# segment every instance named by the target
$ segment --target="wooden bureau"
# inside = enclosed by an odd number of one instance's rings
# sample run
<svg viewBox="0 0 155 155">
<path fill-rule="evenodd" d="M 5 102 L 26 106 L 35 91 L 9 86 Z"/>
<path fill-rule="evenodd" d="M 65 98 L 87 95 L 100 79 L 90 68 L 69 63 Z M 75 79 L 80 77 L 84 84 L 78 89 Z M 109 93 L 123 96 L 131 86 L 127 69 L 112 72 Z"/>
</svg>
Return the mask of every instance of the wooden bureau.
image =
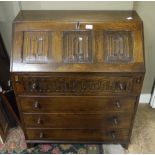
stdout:
<svg viewBox="0 0 155 155">
<path fill-rule="evenodd" d="M 141 20 L 135 11 L 20 11 L 13 23 L 13 28 L 11 64 L 11 74 L 12 82 L 19 108 L 22 126 L 28 143 L 39 142 L 68 143 L 119 143 L 127 148 L 130 140 L 133 124 L 145 73 L 145 68 L 143 46 L 143 26 Z"/>
</svg>

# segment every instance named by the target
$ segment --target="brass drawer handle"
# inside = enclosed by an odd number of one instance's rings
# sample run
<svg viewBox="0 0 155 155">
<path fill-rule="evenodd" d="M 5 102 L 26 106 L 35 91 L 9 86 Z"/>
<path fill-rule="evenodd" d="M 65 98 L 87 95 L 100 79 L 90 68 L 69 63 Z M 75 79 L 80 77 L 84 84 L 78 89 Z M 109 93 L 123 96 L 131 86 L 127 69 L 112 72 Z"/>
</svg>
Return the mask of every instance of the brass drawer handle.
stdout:
<svg viewBox="0 0 155 155">
<path fill-rule="evenodd" d="M 113 121 L 114 125 L 118 125 L 118 118 L 117 117 L 113 117 Z"/>
<path fill-rule="evenodd" d="M 36 89 L 37 84 L 35 83 L 33 83 L 32 86 L 32 90 Z"/>
<path fill-rule="evenodd" d="M 121 83 L 119 83 L 119 86 L 120 90 L 124 90 L 125 88 L 123 84 Z"/>
<path fill-rule="evenodd" d="M 30 84 L 30 90 L 31 92 L 36 91 L 38 91 L 40 89 L 39 86 L 38 82 L 32 82 L 34 83 Z"/>
<path fill-rule="evenodd" d="M 115 131 L 112 131 L 111 134 L 112 139 L 115 140 L 116 140 L 116 136 Z"/>
<path fill-rule="evenodd" d="M 40 132 L 39 137 L 39 138 L 43 138 L 44 136 L 43 132 Z"/>
<path fill-rule="evenodd" d="M 34 106 L 35 109 L 39 109 L 40 107 L 39 102 L 37 101 L 35 101 Z"/>
<path fill-rule="evenodd" d="M 38 118 L 37 123 L 39 126 L 41 124 L 41 120 L 42 119 Z"/>
<path fill-rule="evenodd" d="M 19 78 L 17 74 L 15 77 L 15 82 L 19 82 Z"/>
<path fill-rule="evenodd" d="M 115 103 L 116 107 L 119 108 L 121 107 L 120 102 L 118 99 Z"/>
</svg>

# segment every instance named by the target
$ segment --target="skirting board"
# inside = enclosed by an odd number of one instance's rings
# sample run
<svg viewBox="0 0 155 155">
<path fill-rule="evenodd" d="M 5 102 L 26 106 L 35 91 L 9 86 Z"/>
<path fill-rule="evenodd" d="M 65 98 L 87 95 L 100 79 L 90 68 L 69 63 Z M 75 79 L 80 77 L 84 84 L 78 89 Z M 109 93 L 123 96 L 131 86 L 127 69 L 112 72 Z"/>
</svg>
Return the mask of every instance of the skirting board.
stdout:
<svg viewBox="0 0 155 155">
<path fill-rule="evenodd" d="M 139 103 L 143 104 L 147 104 L 150 103 L 151 95 L 152 94 L 141 94 L 140 96 Z"/>
</svg>

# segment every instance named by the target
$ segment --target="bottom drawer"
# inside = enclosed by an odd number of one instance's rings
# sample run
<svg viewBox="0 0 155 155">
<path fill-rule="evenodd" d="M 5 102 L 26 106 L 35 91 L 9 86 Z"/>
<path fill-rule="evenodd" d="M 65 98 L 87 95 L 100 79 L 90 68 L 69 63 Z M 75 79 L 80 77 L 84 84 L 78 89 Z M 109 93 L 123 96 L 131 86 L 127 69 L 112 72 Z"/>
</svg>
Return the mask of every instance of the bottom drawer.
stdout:
<svg viewBox="0 0 155 155">
<path fill-rule="evenodd" d="M 86 130 L 78 129 L 80 130 L 74 129 L 75 130 L 71 129 L 27 129 L 26 132 L 27 132 L 27 136 L 28 140 L 43 140 L 60 141 L 123 141 L 128 139 L 129 130 L 128 129 L 112 130 L 106 130 L 108 131 L 102 130 Z"/>
</svg>

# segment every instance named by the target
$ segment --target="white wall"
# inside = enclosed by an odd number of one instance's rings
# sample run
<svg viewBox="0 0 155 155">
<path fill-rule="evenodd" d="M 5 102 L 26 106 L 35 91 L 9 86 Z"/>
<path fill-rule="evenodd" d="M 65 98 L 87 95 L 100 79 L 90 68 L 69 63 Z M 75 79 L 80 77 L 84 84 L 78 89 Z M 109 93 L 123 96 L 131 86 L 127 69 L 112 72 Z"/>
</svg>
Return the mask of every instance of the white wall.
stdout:
<svg viewBox="0 0 155 155">
<path fill-rule="evenodd" d="M 11 47 L 11 42 L 12 26 L 12 22 L 15 17 L 19 11 L 19 7 L 18 2 L 4 2 L 4 1 L 2 2 L 1 0 L 0 5 L 0 31 L 2 35 L 2 37 L 4 41 L 5 45 L 9 55 L 10 55 Z"/>
<path fill-rule="evenodd" d="M 133 9 L 133 2 L 131 1 L 126 2 L 120 1 L 115 2 L 113 1 L 67 1 L 69 2 L 61 1 L 35 1 L 37 2 L 22 1 L 21 3 L 22 9 L 29 10 L 63 10 L 129 10 Z"/>
<path fill-rule="evenodd" d="M 0 21 L 1 21 L 3 17 L 2 12 L 2 6 L 0 1 Z"/>
<path fill-rule="evenodd" d="M 155 2 L 151 2 L 147 1 L 141 2 L 139 1 L 134 3 L 134 8 L 138 13 L 141 18 L 142 18 L 144 27 L 144 37 L 145 49 L 146 67 L 146 73 L 143 88 L 143 93 L 151 93 L 151 91 L 154 79 L 155 79 Z"/>
</svg>

